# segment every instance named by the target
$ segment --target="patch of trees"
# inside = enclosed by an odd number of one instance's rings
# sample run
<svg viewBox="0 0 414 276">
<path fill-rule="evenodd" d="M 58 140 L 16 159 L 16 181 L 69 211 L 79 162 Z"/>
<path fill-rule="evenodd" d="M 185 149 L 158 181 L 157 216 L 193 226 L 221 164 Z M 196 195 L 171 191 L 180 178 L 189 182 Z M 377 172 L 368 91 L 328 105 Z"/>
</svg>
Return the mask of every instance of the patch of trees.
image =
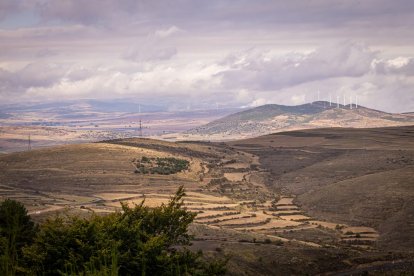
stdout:
<svg viewBox="0 0 414 276">
<path fill-rule="evenodd" d="M 214 186 L 223 184 L 229 181 L 228 180 L 228 179 L 224 177 L 219 177 L 221 178 L 215 178 L 211 179 L 209 183 L 208 182 L 208 186 Z"/>
<path fill-rule="evenodd" d="M 181 186 L 169 203 L 155 208 L 149 208 L 141 204 L 131 207 L 122 203 L 122 211 L 104 216 L 93 215 L 89 218 L 82 218 L 75 216 L 58 216 L 48 219 L 40 225 L 35 225 L 31 220 L 22 204 L 12 200 L 6 200 L 0 204 L 0 275 L 180 275 L 221 275 L 225 273 L 226 260 L 219 260 L 211 259 L 207 261 L 202 258 L 202 252 L 192 252 L 187 247 L 190 243 L 190 236 L 187 232 L 188 226 L 196 215 L 182 208 L 184 191 Z"/>
<path fill-rule="evenodd" d="M 146 174 L 153 174 L 168 175 L 177 173 L 189 169 L 189 161 L 182 159 L 175 158 L 171 157 L 165 158 L 151 158 L 144 156 L 140 159 L 142 160 L 135 161 L 136 168 L 135 173 Z"/>
</svg>

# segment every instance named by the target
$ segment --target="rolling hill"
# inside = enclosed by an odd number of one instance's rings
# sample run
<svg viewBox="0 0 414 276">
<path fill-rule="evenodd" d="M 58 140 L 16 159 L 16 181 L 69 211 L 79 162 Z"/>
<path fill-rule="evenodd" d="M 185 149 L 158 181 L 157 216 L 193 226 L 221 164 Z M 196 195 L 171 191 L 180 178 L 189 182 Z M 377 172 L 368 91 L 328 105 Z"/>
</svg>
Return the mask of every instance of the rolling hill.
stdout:
<svg viewBox="0 0 414 276">
<path fill-rule="evenodd" d="M 205 125 L 186 131 L 183 136 L 187 139 L 231 140 L 232 139 L 253 137 L 278 132 L 301 129 L 308 129 L 330 127 L 349 127 L 354 128 L 383 127 L 409 125 L 414 124 L 414 117 L 410 114 L 396 114 L 388 113 L 360 106 L 357 108 L 346 105 L 329 104 L 329 102 L 319 101 L 317 102 L 294 106 L 287 106 L 274 104 L 261 106 L 229 115 L 225 117 L 211 122 Z"/>
<path fill-rule="evenodd" d="M 371 271 L 394 275 L 414 269 L 413 247 L 414 241 L 412 192 L 414 157 L 414 126 L 370 129 L 318 129 L 287 132 L 224 143 L 194 142 L 170 142 L 139 138 L 115 139 L 93 143 L 66 145 L 0 155 L 0 199 L 11 198 L 24 203 L 33 219 L 40 222 L 57 213 L 74 213 L 80 216 L 103 215 L 118 211 L 122 201 L 130 204 L 143 202 L 150 207 L 165 203 L 179 186 L 183 185 L 187 192 L 183 206 L 198 215 L 189 230 L 194 237 L 191 248 L 195 250 L 203 249 L 206 255 L 231 256 L 228 266 L 228 275 L 303 275 L 307 274 L 350 275 Z M 188 161 L 188 168 L 175 173 L 144 173 L 143 166 L 147 171 L 169 160 L 176 162 Z"/>
<path fill-rule="evenodd" d="M 398 127 L 362 129 L 331 128 L 293 131 L 273 134 L 250 139 L 228 142 L 230 146 L 243 151 L 258 155 L 261 165 L 270 172 L 270 184 L 273 188 L 295 196 L 295 203 L 310 215 L 322 220 L 330 220 L 342 223 L 372 227 L 380 232 L 380 237 L 376 243 L 379 248 L 412 251 L 414 240 L 410 237 L 414 236 L 414 206 L 413 202 L 414 192 L 414 126 Z"/>
</svg>

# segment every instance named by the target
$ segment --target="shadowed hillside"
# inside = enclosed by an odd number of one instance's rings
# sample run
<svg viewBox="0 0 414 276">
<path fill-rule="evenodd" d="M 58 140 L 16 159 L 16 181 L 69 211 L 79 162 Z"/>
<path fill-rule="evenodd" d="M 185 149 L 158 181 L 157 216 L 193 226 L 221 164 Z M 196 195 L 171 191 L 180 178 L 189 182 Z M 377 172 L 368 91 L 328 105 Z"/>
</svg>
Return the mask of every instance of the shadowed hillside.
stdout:
<svg viewBox="0 0 414 276">
<path fill-rule="evenodd" d="M 400 250 L 412 250 L 414 246 L 414 216 L 414 206 L 413 202 L 414 192 L 414 126 L 406 127 L 368 129 L 322 129 L 294 131 L 274 134 L 251 139 L 228 143 L 238 149 L 259 155 L 261 165 L 270 171 L 272 179 L 271 185 L 276 189 L 296 196 L 295 202 L 309 214 L 324 220 L 328 219 L 353 225 L 362 225 L 372 227 L 379 230 L 380 236 L 378 243 L 379 247 Z"/>
</svg>

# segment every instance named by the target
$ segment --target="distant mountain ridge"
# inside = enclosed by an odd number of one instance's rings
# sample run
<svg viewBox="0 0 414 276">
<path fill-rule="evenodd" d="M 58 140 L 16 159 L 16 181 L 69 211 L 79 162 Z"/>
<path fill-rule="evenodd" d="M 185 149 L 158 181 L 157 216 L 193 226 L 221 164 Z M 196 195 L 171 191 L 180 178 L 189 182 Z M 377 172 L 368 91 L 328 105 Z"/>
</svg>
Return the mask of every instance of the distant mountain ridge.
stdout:
<svg viewBox="0 0 414 276">
<path fill-rule="evenodd" d="M 410 114 L 397 114 L 384 112 L 360 106 L 350 105 L 344 105 L 322 101 L 294 106 L 289 106 L 273 104 L 265 105 L 235 113 L 214 121 L 202 126 L 187 131 L 184 135 L 193 139 L 201 139 L 209 137 L 214 140 L 222 140 L 252 137 L 277 132 L 300 129 L 306 129 L 326 127 L 350 127 L 357 128 L 397 126 L 414 124 L 414 117 Z"/>
<path fill-rule="evenodd" d="M 66 113 L 83 112 L 104 112 L 108 113 L 115 112 L 138 112 L 139 108 L 143 112 L 158 112 L 165 111 L 165 108 L 160 106 L 141 104 L 131 101 L 115 99 L 113 100 L 104 100 L 82 99 L 80 100 L 70 100 L 66 101 L 45 103 L 11 104 L 2 106 L 2 111 L 19 112 L 52 112 L 64 114 Z"/>
</svg>

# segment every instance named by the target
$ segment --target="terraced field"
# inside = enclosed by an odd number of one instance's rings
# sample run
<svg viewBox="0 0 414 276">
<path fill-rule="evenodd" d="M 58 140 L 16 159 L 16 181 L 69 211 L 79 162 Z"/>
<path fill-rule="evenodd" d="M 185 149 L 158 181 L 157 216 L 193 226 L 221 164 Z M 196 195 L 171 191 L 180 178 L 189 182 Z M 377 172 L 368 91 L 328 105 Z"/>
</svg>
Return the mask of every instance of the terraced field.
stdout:
<svg viewBox="0 0 414 276">
<path fill-rule="evenodd" d="M 413 127 L 372 129 L 328 129 L 295 131 L 270 135 L 227 143 L 230 147 L 259 156 L 262 169 L 267 170 L 268 188 L 277 192 L 280 199 L 272 210 L 272 214 L 282 219 L 303 223 L 287 231 L 280 229 L 276 230 L 278 234 L 288 238 L 308 239 L 319 242 L 316 234 L 328 237 L 329 242 L 348 244 L 353 246 L 412 251 L 414 241 L 411 237 L 414 233 L 412 214 L 414 211 L 412 202 L 414 177 L 414 133 Z"/>
</svg>

